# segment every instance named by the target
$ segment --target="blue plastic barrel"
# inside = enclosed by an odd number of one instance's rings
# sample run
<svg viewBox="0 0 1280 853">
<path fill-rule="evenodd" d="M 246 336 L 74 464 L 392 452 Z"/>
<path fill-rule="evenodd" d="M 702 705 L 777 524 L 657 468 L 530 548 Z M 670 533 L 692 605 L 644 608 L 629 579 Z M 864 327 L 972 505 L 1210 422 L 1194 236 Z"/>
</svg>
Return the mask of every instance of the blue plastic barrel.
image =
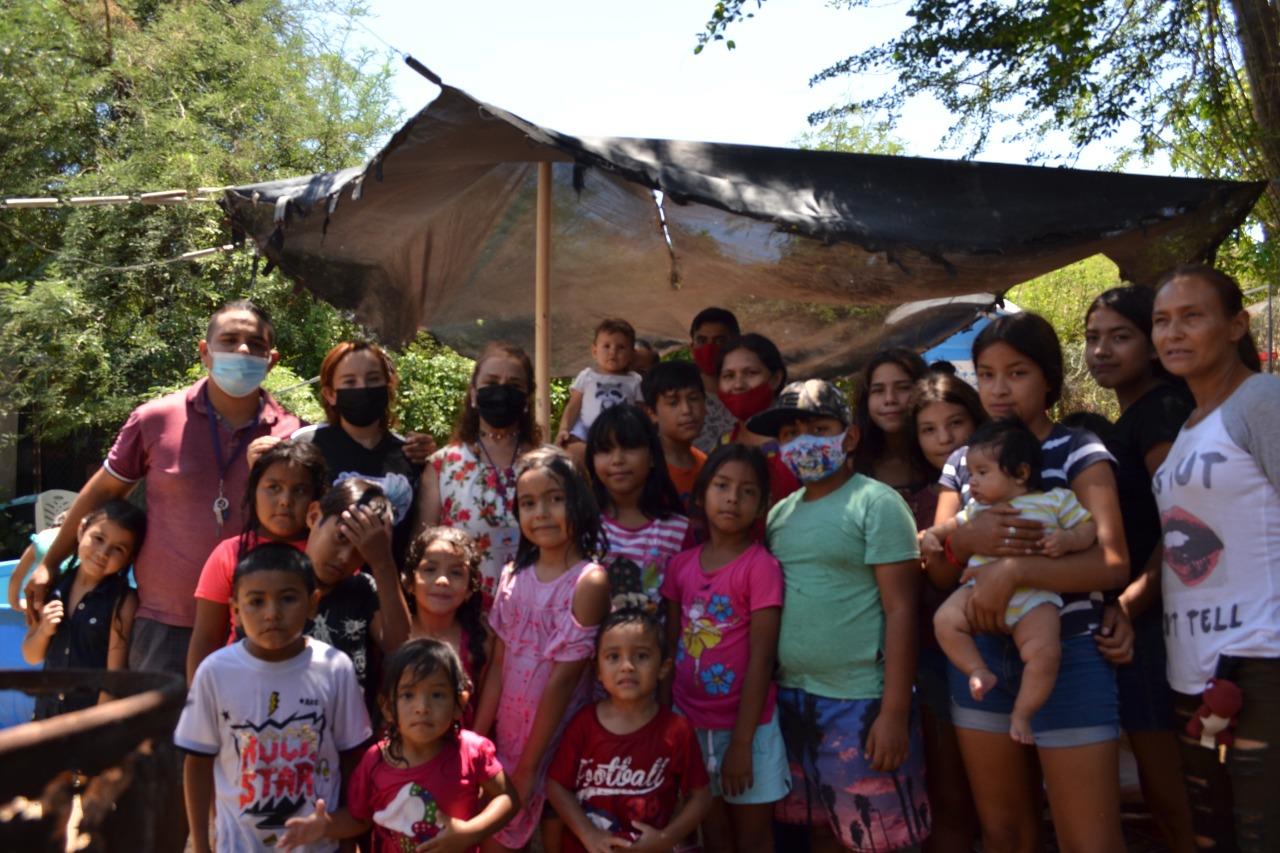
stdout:
<svg viewBox="0 0 1280 853">
<path fill-rule="evenodd" d="M 26 632 L 25 615 L 14 611 L 9 607 L 6 595 L 0 603 L 0 669 L 38 669 L 28 664 L 22 658 L 21 645 Z M 34 698 L 19 691 L 0 690 L 0 729 L 31 721 L 34 708 Z M 8 583 L 17 564 L 16 560 L 0 561 L 0 588 L 7 589 Z"/>
</svg>

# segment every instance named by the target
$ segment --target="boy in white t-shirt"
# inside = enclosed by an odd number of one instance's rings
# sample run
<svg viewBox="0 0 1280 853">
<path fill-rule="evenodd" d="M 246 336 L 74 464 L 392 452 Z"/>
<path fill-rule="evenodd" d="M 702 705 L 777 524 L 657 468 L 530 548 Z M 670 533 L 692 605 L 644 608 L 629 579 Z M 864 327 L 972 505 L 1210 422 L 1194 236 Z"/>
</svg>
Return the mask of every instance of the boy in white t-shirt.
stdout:
<svg viewBox="0 0 1280 853">
<path fill-rule="evenodd" d="M 215 831 L 218 851 L 254 851 L 274 848 L 290 817 L 311 814 L 317 801 L 338 802 L 344 766 L 357 761 L 360 747 L 372 736 L 369 721 L 351 660 L 342 652 L 302 634 L 308 618 L 314 614 L 319 599 L 313 569 L 306 555 L 286 543 L 268 543 L 252 549 L 239 560 L 235 569 L 230 606 L 246 638 L 211 654 L 199 665 L 173 739 L 187 754 L 184 771 L 186 807 L 194 853 L 211 851 L 208 829 L 209 808 L 216 794 Z M 314 853 L 337 850 L 336 840 L 301 848 Z"/>
<path fill-rule="evenodd" d="M 584 464 L 585 442 L 589 428 L 601 412 L 619 403 L 642 403 L 641 386 L 642 377 L 631 369 L 635 353 L 636 334 L 633 327 L 625 320 L 611 318 L 600 322 L 595 331 L 591 351 L 595 367 L 584 368 L 575 378 L 571 386 L 569 399 L 563 411 L 556 443 L 567 450 L 579 465 Z"/>
</svg>

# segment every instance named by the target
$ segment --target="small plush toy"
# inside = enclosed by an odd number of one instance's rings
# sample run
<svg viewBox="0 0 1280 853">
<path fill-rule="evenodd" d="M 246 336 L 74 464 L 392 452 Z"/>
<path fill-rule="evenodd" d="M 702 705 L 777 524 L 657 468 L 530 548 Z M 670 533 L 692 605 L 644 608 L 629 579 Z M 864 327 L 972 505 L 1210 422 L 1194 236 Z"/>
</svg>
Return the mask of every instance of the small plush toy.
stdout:
<svg viewBox="0 0 1280 853">
<path fill-rule="evenodd" d="M 1206 748 L 1221 750 L 1232 745 L 1234 741 L 1235 718 L 1242 707 L 1244 697 L 1241 690 L 1235 683 L 1224 679 L 1216 678 L 1210 680 L 1202 696 L 1202 703 L 1187 724 L 1186 729 L 1188 735 L 1199 740 Z"/>
</svg>

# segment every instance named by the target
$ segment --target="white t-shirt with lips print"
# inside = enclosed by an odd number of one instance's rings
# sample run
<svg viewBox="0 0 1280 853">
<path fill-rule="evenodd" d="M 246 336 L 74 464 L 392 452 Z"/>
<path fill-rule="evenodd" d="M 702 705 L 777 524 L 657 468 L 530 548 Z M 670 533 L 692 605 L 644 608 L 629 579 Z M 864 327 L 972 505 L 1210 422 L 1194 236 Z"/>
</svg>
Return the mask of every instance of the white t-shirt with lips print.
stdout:
<svg viewBox="0 0 1280 853">
<path fill-rule="evenodd" d="M 1280 377 L 1260 374 L 1248 378 L 1226 401 L 1197 424 L 1181 429 L 1166 459 L 1153 477 L 1153 489 L 1160 512 L 1164 550 L 1162 577 L 1163 615 L 1170 685 L 1182 694 L 1199 694 L 1214 675 L 1220 655 L 1250 658 L 1280 658 L 1280 486 Z"/>
</svg>

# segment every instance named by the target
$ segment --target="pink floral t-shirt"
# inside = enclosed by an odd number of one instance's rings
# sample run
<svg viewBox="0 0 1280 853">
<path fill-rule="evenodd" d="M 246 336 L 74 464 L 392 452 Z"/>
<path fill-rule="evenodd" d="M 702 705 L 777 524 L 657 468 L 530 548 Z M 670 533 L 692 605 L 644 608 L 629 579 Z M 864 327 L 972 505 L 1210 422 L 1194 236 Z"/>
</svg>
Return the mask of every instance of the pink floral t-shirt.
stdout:
<svg viewBox="0 0 1280 853">
<path fill-rule="evenodd" d="M 702 546 L 684 551 L 670 560 L 662 588 L 663 597 L 681 605 L 680 637 L 675 662 L 674 703 L 697 729 L 733 729 L 749 662 L 751 614 L 760 609 L 782 606 L 784 585 L 781 566 L 763 545 L 753 544 L 737 558 L 713 572 L 705 572 L 701 565 Z M 776 685 L 771 682 L 759 723 L 771 721 L 775 705 Z"/>
<path fill-rule="evenodd" d="M 501 699 L 496 717 L 497 755 L 504 767 L 516 768 L 532 729 L 541 697 L 557 663 L 586 660 L 592 656 L 597 628 L 580 625 L 573 615 L 573 599 L 579 580 L 600 565 L 584 560 L 551 582 L 542 582 L 532 566 L 516 571 L 513 564 L 503 569 L 490 617 L 491 628 L 504 645 Z M 545 773 L 567 722 L 590 699 L 590 680 L 585 670 L 542 760 L 533 794 L 513 819 L 495 838 L 506 848 L 523 848 L 536 829 L 545 801 Z"/>
</svg>

